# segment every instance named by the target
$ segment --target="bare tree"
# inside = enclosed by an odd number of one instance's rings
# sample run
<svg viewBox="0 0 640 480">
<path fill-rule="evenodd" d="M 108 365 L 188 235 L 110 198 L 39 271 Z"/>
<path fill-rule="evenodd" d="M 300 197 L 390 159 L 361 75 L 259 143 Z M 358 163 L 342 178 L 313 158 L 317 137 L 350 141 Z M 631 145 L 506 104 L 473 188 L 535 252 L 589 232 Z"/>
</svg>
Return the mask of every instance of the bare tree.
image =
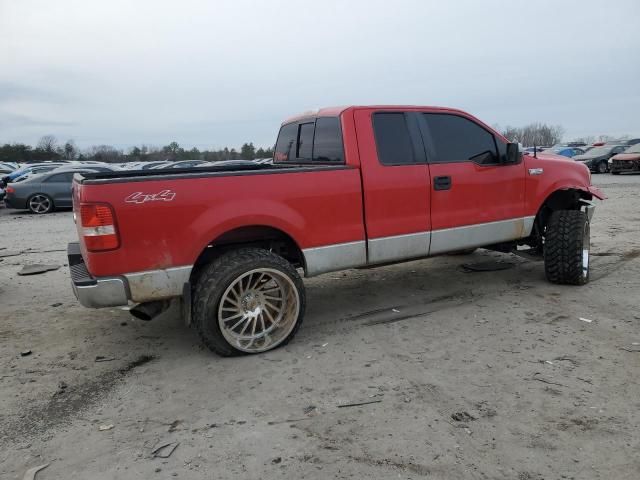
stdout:
<svg viewBox="0 0 640 480">
<path fill-rule="evenodd" d="M 594 143 L 596 140 L 595 136 L 591 135 L 589 136 L 585 136 L 576 138 L 571 142 L 576 142 L 576 143 L 580 142 L 584 143 L 588 145 Z"/>
<path fill-rule="evenodd" d="M 65 159 L 69 160 L 73 160 L 77 157 L 79 153 L 78 149 L 73 140 L 68 140 L 65 144 L 60 150 L 60 155 Z"/>
<path fill-rule="evenodd" d="M 50 154 L 54 153 L 56 149 L 57 145 L 57 140 L 55 136 L 51 135 L 42 136 L 38 142 L 37 147 L 39 149 Z"/>
<path fill-rule="evenodd" d="M 564 128 L 559 125 L 548 125 L 540 122 L 536 122 L 522 127 L 516 127 L 506 126 L 502 133 L 505 137 L 511 141 L 520 143 L 524 146 L 550 146 L 560 142 L 564 133 Z"/>
<path fill-rule="evenodd" d="M 118 150 L 113 147 L 109 145 L 99 145 L 90 147 L 88 151 L 88 156 L 92 157 L 94 160 L 109 163 L 113 163 L 117 162 L 121 159 L 122 155 L 122 151 Z"/>
</svg>

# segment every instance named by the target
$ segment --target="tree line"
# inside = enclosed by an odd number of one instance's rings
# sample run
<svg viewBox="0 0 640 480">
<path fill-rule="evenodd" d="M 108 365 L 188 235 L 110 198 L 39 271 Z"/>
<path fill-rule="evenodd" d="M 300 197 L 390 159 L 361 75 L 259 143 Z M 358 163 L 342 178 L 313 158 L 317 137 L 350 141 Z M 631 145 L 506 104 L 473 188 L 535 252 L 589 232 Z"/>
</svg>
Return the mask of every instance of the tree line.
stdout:
<svg viewBox="0 0 640 480">
<path fill-rule="evenodd" d="M 98 145 L 82 150 L 77 147 L 72 139 L 60 144 L 52 134 L 41 137 L 34 147 L 23 143 L 5 144 L 0 147 L 0 161 L 6 161 L 22 163 L 50 160 L 87 160 L 111 163 L 119 163 L 143 161 L 149 161 L 200 160 L 213 161 L 243 159 L 250 160 L 261 158 L 269 158 L 273 156 L 273 148 L 256 148 L 252 142 L 245 143 L 238 149 L 225 147 L 221 149 L 200 150 L 196 148 L 186 149 L 174 141 L 163 147 L 158 147 L 145 145 L 132 147 L 126 151 L 107 145 Z"/>
</svg>

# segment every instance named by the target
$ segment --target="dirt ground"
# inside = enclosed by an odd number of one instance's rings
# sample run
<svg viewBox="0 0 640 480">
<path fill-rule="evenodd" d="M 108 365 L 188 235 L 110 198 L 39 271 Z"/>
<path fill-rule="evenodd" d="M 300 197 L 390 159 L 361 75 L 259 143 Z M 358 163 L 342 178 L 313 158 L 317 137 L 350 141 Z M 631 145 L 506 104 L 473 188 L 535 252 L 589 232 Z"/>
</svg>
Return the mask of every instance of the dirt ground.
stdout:
<svg viewBox="0 0 640 480">
<path fill-rule="evenodd" d="M 640 211 L 640 176 L 593 176 L 610 198 L 598 206 L 592 227 L 592 282 L 584 287 L 556 286 L 545 282 L 542 262 L 481 250 L 470 255 L 442 257 L 371 270 L 356 270 L 308 279 L 308 314 L 298 336 L 287 347 L 257 356 L 223 359 L 203 349 L 193 331 L 183 326 L 174 311 L 148 324 L 134 319 L 124 310 L 88 310 L 74 301 L 64 249 L 76 236 L 70 211 L 42 217 L 0 209 L 0 479 L 22 478 L 28 468 L 49 463 L 37 479 L 145 479 L 149 478 L 218 479 L 306 478 L 561 479 L 640 479 Z M 465 273 L 459 265 L 493 259 L 515 264 L 512 268 L 497 272 Z M 61 269 L 29 277 L 16 275 L 28 263 L 62 264 Z M 155 448 L 174 442 L 178 445 L 166 459 L 153 454 Z M 168 456 L 171 446 L 156 452 Z"/>
</svg>

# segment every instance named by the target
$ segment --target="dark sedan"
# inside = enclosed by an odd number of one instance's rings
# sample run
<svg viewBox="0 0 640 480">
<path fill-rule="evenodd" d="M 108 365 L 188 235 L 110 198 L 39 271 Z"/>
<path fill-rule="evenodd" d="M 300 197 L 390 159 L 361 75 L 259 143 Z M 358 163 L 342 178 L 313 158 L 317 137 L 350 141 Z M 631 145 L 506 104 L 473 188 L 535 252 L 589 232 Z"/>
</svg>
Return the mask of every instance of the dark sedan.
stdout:
<svg viewBox="0 0 640 480">
<path fill-rule="evenodd" d="M 599 173 L 606 173 L 608 170 L 608 160 L 613 156 L 624 151 L 629 145 L 605 145 L 601 146 L 595 147 L 584 154 L 573 157 L 575 161 L 585 164 L 592 172 Z"/>
<path fill-rule="evenodd" d="M 46 173 L 34 175 L 21 182 L 9 184 L 6 189 L 5 204 L 6 208 L 23 209 L 29 209 L 32 213 L 41 214 L 49 213 L 58 208 L 68 208 L 72 206 L 72 197 L 71 192 L 74 173 L 91 173 L 112 171 L 109 167 L 90 167 L 69 169 L 65 168 L 54 170 Z"/>
</svg>

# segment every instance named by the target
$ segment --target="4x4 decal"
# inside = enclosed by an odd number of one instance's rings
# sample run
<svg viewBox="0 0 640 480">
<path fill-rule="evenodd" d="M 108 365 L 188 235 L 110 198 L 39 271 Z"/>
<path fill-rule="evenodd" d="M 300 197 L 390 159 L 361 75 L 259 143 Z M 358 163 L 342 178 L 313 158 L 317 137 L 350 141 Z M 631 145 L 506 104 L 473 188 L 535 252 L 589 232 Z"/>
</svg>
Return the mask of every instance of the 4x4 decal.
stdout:
<svg viewBox="0 0 640 480">
<path fill-rule="evenodd" d="M 125 202 L 130 203 L 135 203 L 140 204 L 152 201 L 171 201 L 176 197 L 176 193 L 170 190 L 164 190 L 157 193 L 150 194 L 146 194 L 141 192 L 135 192 L 125 198 Z"/>
</svg>

